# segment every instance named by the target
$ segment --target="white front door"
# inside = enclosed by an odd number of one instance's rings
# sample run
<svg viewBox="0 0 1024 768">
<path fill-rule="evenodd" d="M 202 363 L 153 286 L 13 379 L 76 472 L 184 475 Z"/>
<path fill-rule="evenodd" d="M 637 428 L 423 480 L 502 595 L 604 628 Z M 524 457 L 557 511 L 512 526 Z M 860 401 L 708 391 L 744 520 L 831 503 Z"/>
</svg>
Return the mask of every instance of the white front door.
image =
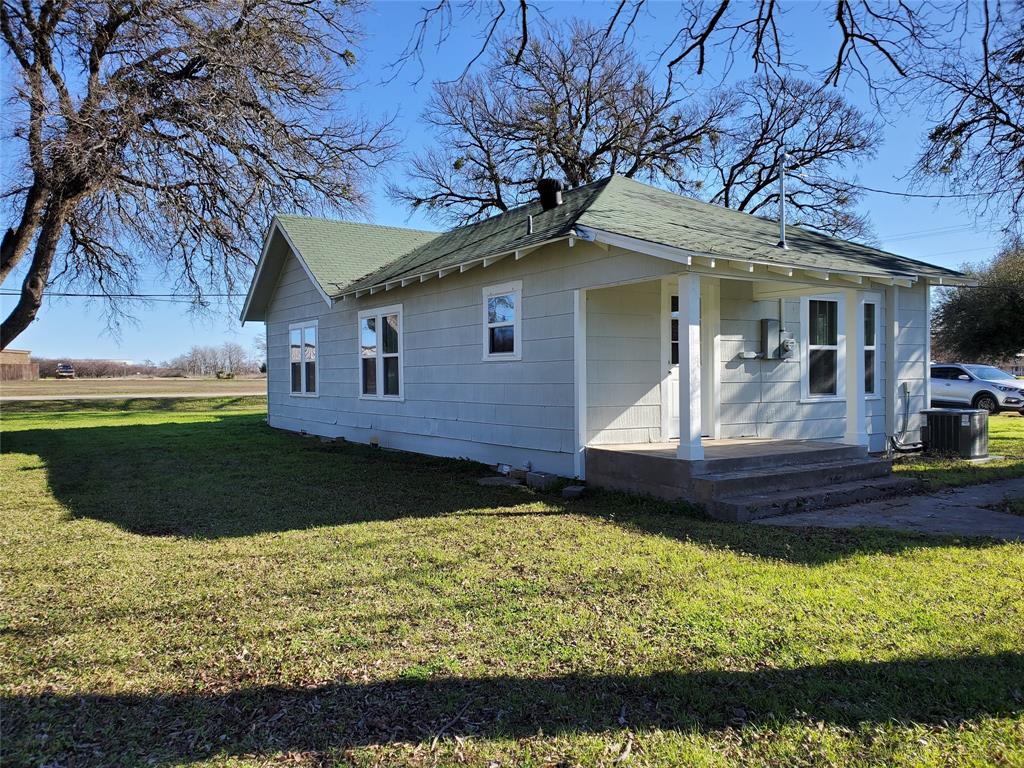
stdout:
<svg viewBox="0 0 1024 768">
<path fill-rule="evenodd" d="M 668 431 L 666 439 L 679 439 L 679 370 L 678 361 L 678 295 L 672 294 L 670 298 L 668 327 L 669 331 L 669 347 L 667 385 L 663 399 L 663 407 L 667 409 L 667 418 L 666 422 Z"/>
<path fill-rule="evenodd" d="M 679 410 L 678 321 L 678 295 L 672 294 L 666 307 L 668 322 L 665 326 L 668 332 L 668 369 L 665 388 L 663 390 L 663 407 L 667 412 L 665 422 L 667 432 L 666 439 L 679 439 Z M 714 423 L 713 400 L 709 391 L 710 379 L 702 374 L 702 436 L 709 437 L 711 427 Z M 709 331 L 704 320 L 704 292 L 703 290 L 700 304 L 701 326 L 701 364 L 703 372 L 711 369 L 714 348 L 706 331 Z"/>
</svg>

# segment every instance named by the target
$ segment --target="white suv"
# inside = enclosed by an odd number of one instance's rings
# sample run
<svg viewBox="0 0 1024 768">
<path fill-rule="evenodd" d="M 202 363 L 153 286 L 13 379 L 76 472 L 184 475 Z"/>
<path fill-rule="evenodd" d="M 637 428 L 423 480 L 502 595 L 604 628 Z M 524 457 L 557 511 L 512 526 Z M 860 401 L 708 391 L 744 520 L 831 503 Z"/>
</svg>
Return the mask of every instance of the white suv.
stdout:
<svg viewBox="0 0 1024 768">
<path fill-rule="evenodd" d="M 950 364 L 933 364 L 931 368 L 932 394 L 931 406 L 966 406 L 984 409 L 993 414 L 1006 410 L 1020 411 L 1024 416 L 1024 381 L 1016 379 L 1013 375 L 992 366 L 954 363 Z"/>
</svg>

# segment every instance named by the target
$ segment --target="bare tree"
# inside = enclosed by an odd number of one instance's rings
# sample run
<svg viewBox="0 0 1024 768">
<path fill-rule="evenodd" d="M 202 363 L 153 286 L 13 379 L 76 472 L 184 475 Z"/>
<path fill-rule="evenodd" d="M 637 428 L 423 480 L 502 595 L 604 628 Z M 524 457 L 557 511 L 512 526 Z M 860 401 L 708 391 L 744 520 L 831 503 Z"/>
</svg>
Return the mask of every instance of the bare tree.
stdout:
<svg viewBox="0 0 1024 768">
<path fill-rule="evenodd" d="M 1009 212 L 1008 228 L 1019 235 L 1024 214 L 1024 3 L 1017 1 L 1000 4 L 985 0 L 981 3 L 980 44 L 972 55 L 944 56 L 926 76 L 939 118 L 929 135 L 916 169 L 918 181 L 944 179 L 954 192 L 968 195 L 985 192 L 975 199 L 980 213 L 996 212 L 998 218 Z"/>
<path fill-rule="evenodd" d="M 437 130 L 438 145 L 412 160 L 410 185 L 393 188 L 393 194 L 413 207 L 424 206 L 441 219 L 462 223 L 509 208 L 534 195 L 537 178 L 549 174 L 561 177 L 571 188 L 616 173 L 669 186 L 721 205 L 759 215 L 774 215 L 778 204 L 778 159 L 783 144 L 789 148 L 788 169 L 794 174 L 786 198 L 799 223 L 846 237 L 864 237 L 868 222 L 853 210 L 859 194 L 852 182 L 842 178 L 847 166 L 874 155 L 880 128 L 839 96 L 793 78 L 762 77 L 702 99 L 684 94 L 678 84 L 653 85 L 655 77 L 619 41 L 590 26 L 575 24 L 531 40 L 519 65 L 514 60 L 516 39 L 510 40 L 487 78 L 472 75 L 457 83 L 438 83 L 424 119 Z"/>
<path fill-rule="evenodd" d="M 821 40 L 835 41 L 832 62 L 818 74 L 821 84 L 838 85 L 848 75 L 863 77 L 872 89 L 888 87 L 907 76 L 922 58 L 922 52 L 941 48 L 942 38 L 968 10 L 968 0 L 959 0 L 943 5 L 910 3 L 905 0 L 830 0 L 812 7 L 797 9 L 802 21 L 810 19 Z M 678 17 L 662 53 L 670 73 L 690 64 L 696 74 L 706 73 L 712 53 L 727 70 L 739 58 L 749 61 L 755 71 L 781 73 L 801 69 L 799 46 L 793 44 L 786 26 L 797 16 L 775 0 L 739 3 L 732 0 L 680 0 Z M 420 58 L 429 39 L 442 43 L 449 37 L 458 18 L 464 35 L 475 21 L 480 45 L 466 70 L 499 40 L 510 41 L 516 51 L 523 51 L 536 36 L 536 28 L 544 19 L 541 10 L 521 0 L 513 11 L 511 2 L 483 2 L 479 0 L 437 0 L 425 8 L 396 67 Z M 631 32 L 638 17 L 654 4 L 649 0 L 618 0 L 610 6 L 605 34 L 622 39 Z"/>
<path fill-rule="evenodd" d="M 226 371 L 236 374 L 249 372 L 253 368 L 250 355 L 243 346 L 235 342 L 224 342 L 220 350 L 220 369 Z"/>
<path fill-rule="evenodd" d="M 354 0 L 248 0 L 243 4 L 212 0 L 112 0 L 78 4 L 67 0 L 1 0 L 0 34 L 14 68 L 13 138 L 21 143 L 20 176 L 3 195 L 14 221 L 0 243 L 0 281 L 31 253 L 19 300 L 0 328 L 0 347 L 5 347 L 34 319 L 49 281 L 86 281 L 105 294 L 131 294 L 142 258 L 166 270 L 179 289 L 201 302 L 210 285 L 233 287 L 242 272 L 252 265 L 255 244 L 271 212 L 282 207 L 309 210 L 350 207 L 361 203 L 366 175 L 390 154 L 386 125 L 340 116 L 338 105 L 353 56 L 350 46 L 356 35 Z"/>
<path fill-rule="evenodd" d="M 861 194 L 854 182 L 841 178 L 850 165 L 872 158 L 880 142 L 880 126 L 836 94 L 825 92 L 811 83 L 797 79 L 760 76 L 735 88 L 735 99 L 741 107 L 723 131 L 719 140 L 711 143 L 704 160 L 712 171 L 704 193 L 707 201 L 757 215 L 774 217 L 778 216 L 780 152 L 787 147 L 787 212 L 794 224 L 804 225 L 838 236 L 862 239 L 870 234 L 867 218 L 854 210 Z"/>
<path fill-rule="evenodd" d="M 392 195 L 414 207 L 424 206 L 443 219 L 468 221 L 512 207 L 533 194 L 537 177 L 557 173 L 573 188 L 613 173 L 669 183 L 682 190 L 693 189 L 692 173 L 705 144 L 715 136 L 734 105 L 726 95 L 708 99 L 684 98 L 669 86 L 660 89 L 632 52 L 599 29 L 576 22 L 530 40 L 518 64 L 518 39 L 510 39 L 491 62 L 487 77 L 469 76 L 456 83 L 438 83 L 423 119 L 437 130 L 438 146 L 411 161 L 410 184 L 392 186 Z"/>
<path fill-rule="evenodd" d="M 1024 3 L 1020 0 L 953 0 L 941 3 L 913 3 L 906 0 L 837 0 L 794 6 L 771 0 L 741 3 L 733 0 L 680 0 L 675 23 L 668 25 L 661 58 L 671 80 L 685 79 L 688 74 L 722 77 L 738 62 L 746 62 L 756 74 L 804 78 L 821 87 L 842 87 L 851 77 L 862 80 L 876 106 L 893 107 L 930 98 L 936 106 L 933 125 L 911 180 L 919 187 L 947 181 L 952 193 L 927 196 L 960 198 L 973 211 L 997 221 L 1013 234 L 1020 234 L 1024 193 L 1022 106 L 1024 55 Z M 504 38 L 518 49 L 536 38 L 537 27 L 545 22 L 542 10 L 524 5 L 521 14 L 505 13 L 506 7 L 476 0 L 438 0 L 425 9 L 399 65 L 419 57 L 432 31 L 443 44 L 458 17 L 462 36 L 471 33 L 474 20 L 482 44 L 469 65 Z M 649 0 L 618 0 L 611 5 L 604 31 L 611 38 L 630 41 L 637 19 L 655 5 Z M 808 38 L 830 47 L 828 65 L 811 64 L 802 52 Z M 799 18 L 802 26 L 798 35 L 792 22 Z"/>
</svg>

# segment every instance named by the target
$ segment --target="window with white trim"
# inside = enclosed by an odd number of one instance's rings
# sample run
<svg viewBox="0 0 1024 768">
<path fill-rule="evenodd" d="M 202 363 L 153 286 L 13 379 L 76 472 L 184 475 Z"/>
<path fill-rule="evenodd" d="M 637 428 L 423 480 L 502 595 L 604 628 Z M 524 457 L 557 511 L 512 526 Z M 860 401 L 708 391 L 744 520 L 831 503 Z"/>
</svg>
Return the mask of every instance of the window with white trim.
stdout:
<svg viewBox="0 0 1024 768">
<path fill-rule="evenodd" d="M 840 349 L 840 304 L 838 299 L 823 297 L 810 297 L 804 302 L 805 312 L 804 320 L 806 331 L 806 340 L 805 394 L 811 398 L 825 398 L 836 397 L 841 394 Z"/>
<path fill-rule="evenodd" d="M 864 306 L 864 390 L 866 395 L 871 396 L 878 394 L 879 368 L 877 350 L 879 323 L 878 301 L 865 301 Z"/>
<path fill-rule="evenodd" d="M 317 321 L 308 321 L 300 323 L 293 323 L 289 327 L 290 391 L 292 395 L 300 395 L 315 396 L 317 392 L 318 377 L 317 372 L 318 359 L 317 352 Z"/>
<path fill-rule="evenodd" d="M 361 311 L 358 316 L 360 397 L 378 399 L 401 399 L 404 385 L 402 371 L 402 309 L 401 305 Z"/>
<path fill-rule="evenodd" d="M 483 360 L 521 360 L 521 304 L 522 294 L 521 281 L 514 281 L 506 284 L 491 286 L 483 288 Z"/>
</svg>

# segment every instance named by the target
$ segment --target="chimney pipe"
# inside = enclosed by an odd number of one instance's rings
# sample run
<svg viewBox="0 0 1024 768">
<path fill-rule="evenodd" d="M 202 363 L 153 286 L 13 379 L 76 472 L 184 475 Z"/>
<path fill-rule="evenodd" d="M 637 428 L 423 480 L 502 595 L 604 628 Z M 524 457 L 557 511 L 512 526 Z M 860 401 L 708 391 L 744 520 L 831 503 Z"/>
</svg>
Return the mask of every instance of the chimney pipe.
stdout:
<svg viewBox="0 0 1024 768">
<path fill-rule="evenodd" d="M 788 156 L 783 144 L 779 161 L 779 225 L 780 239 L 777 246 L 783 249 L 788 249 L 786 238 L 786 191 L 785 187 L 786 163 Z"/>
<path fill-rule="evenodd" d="M 562 192 L 564 188 L 562 182 L 556 179 L 548 178 L 541 178 L 537 184 L 537 190 L 539 194 L 542 207 L 544 211 L 550 210 L 562 204 Z"/>
</svg>

